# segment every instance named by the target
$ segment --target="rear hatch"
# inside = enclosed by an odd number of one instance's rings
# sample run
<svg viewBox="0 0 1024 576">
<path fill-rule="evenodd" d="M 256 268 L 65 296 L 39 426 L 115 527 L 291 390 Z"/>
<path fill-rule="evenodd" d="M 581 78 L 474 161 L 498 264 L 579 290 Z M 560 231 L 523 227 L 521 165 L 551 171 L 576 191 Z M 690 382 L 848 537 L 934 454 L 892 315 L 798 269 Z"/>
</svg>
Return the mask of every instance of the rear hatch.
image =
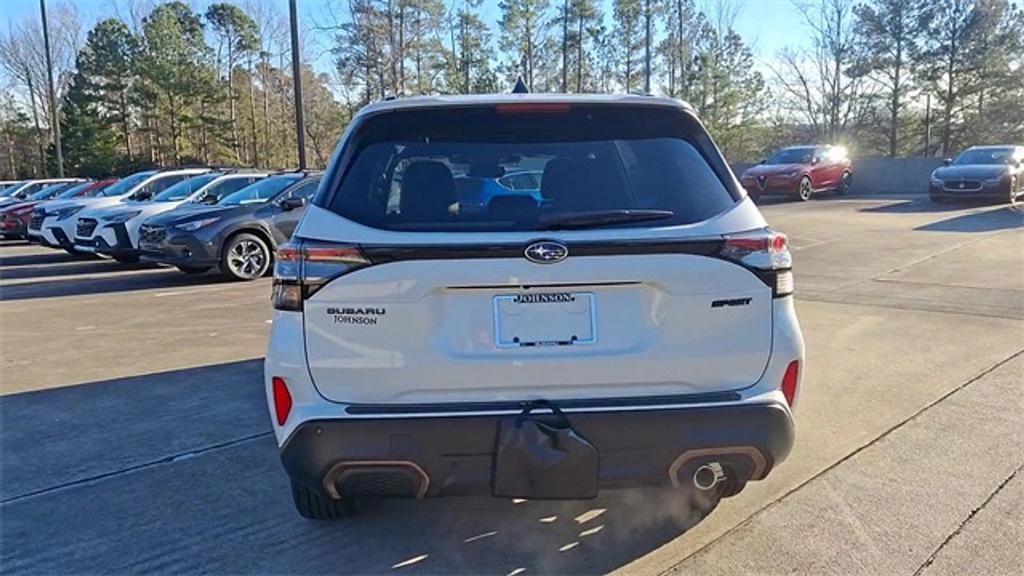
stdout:
<svg viewBox="0 0 1024 576">
<path fill-rule="evenodd" d="M 765 227 L 752 203 L 740 201 L 731 174 L 697 120 L 676 106 L 546 105 L 410 110 L 373 115 L 359 121 L 315 206 L 311 207 L 295 235 L 302 240 L 306 353 L 312 378 L 323 397 L 338 402 L 376 405 L 499 402 L 533 399 L 580 400 L 711 394 L 747 387 L 761 378 L 771 351 L 773 289 L 758 274 L 722 256 L 726 235 Z M 467 172 L 542 171 L 541 197 L 511 196 L 482 210 L 461 211 L 454 179 Z"/>
</svg>

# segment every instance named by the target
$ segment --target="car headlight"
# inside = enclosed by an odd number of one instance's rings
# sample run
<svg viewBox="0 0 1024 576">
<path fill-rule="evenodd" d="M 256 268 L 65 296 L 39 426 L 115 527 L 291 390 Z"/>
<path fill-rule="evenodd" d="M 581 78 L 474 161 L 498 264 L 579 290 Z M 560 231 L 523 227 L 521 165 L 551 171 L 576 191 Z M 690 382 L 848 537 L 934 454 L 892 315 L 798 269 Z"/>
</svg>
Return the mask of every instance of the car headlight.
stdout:
<svg viewBox="0 0 1024 576">
<path fill-rule="evenodd" d="M 56 216 L 58 221 L 67 219 L 74 215 L 85 207 L 82 205 L 63 208 L 58 210 L 52 214 Z"/>
<path fill-rule="evenodd" d="M 175 225 L 174 228 L 181 231 L 192 232 L 209 225 L 219 220 L 219 218 L 216 217 L 193 221 Z"/>
<path fill-rule="evenodd" d="M 998 184 L 1009 180 L 1009 174 L 1004 174 L 993 178 L 986 179 L 985 182 L 989 184 Z"/>
<path fill-rule="evenodd" d="M 141 213 L 141 210 L 137 210 L 133 211 L 126 211 L 113 214 L 102 217 L 102 221 L 110 223 L 122 223 L 135 217 Z"/>
<path fill-rule="evenodd" d="M 795 170 L 783 174 L 784 176 L 788 178 L 792 178 L 797 176 L 801 173 L 797 170 Z"/>
</svg>

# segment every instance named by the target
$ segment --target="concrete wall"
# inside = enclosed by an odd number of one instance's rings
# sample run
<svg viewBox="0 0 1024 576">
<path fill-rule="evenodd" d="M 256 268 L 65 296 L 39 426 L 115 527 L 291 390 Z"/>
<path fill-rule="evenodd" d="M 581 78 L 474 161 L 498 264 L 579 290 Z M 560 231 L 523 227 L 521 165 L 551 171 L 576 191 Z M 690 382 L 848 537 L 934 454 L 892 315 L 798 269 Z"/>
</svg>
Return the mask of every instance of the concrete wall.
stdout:
<svg viewBox="0 0 1024 576">
<path fill-rule="evenodd" d="M 856 158 L 853 162 L 854 175 L 852 192 L 856 194 L 927 194 L 931 172 L 943 164 L 942 158 L 924 158 Z M 740 163 L 732 165 L 737 177 L 752 164 L 746 163 Z"/>
</svg>

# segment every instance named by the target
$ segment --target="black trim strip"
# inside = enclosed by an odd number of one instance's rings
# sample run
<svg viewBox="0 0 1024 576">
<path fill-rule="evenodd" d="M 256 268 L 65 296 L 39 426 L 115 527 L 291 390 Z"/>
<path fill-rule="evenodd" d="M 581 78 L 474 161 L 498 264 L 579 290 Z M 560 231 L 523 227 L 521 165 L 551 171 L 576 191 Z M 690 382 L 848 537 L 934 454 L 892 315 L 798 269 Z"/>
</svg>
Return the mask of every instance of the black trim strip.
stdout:
<svg viewBox="0 0 1024 576">
<path fill-rule="evenodd" d="M 738 392 L 713 392 L 692 394 L 637 397 L 628 397 L 560 400 L 552 403 L 563 409 L 606 408 L 610 407 L 621 408 L 668 405 L 732 402 L 742 399 Z M 354 415 L 386 415 L 426 413 L 452 413 L 506 411 L 518 411 L 523 409 L 530 401 L 508 401 L 502 402 L 434 403 L 410 404 L 351 404 L 347 406 L 346 413 Z"/>
<path fill-rule="evenodd" d="M 524 258 L 525 248 L 536 241 L 498 244 L 439 244 L 407 245 L 361 245 L 364 254 L 375 264 L 414 260 L 449 260 L 499 258 Z M 718 256 L 724 246 L 724 240 L 719 239 L 701 240 L 607 240 L 587 242 L 563 242 L 569 249 L 569 257 L 665 254 L 689 254 L 705 256 Z"/>
</svg>

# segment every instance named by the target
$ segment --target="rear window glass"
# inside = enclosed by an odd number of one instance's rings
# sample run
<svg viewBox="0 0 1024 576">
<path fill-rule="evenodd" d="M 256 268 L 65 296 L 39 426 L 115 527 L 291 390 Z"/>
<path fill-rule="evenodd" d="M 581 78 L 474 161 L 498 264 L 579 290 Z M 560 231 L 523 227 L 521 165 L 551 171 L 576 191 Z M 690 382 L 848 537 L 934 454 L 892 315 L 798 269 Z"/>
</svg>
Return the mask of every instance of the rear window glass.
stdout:
<svg viewBox="0 0 1024 576">
<path fill-rule="evenodd" d="M 656 211 L 655 217 L 630 222 L 620 218 L 598 219 L 585 227 L 671 226 L 700 222 L 733 206 L 736 200 L 712 165 L 724 166 L 706 134 L 690 117 L 674 109 L 585 106 L 541 111 L 515 109 L 513 113 L 491 107 L 387 112 L 362 121 L 350 144 L 354 149 L 338 190 L 326 196 L 331 210 L 357 223 L 382 229 L 412 231 L 525 231 L 548 229 L 551 223 L 572 220 L 574 216 L 613 214 L 617 212 Z"/>
</svg>

